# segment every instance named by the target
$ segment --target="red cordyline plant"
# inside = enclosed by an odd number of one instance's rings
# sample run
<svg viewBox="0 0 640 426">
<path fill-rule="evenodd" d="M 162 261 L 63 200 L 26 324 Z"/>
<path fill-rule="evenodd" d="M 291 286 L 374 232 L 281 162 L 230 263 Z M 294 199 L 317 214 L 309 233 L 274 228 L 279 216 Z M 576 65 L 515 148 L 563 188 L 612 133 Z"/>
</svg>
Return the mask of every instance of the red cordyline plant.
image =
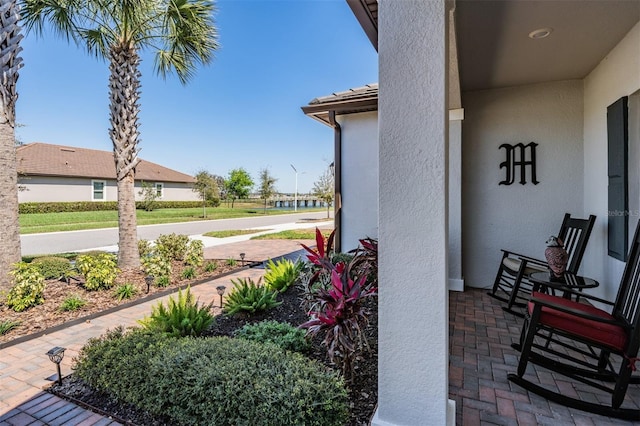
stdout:
<svg viewBox="0 0 640 426">
<path fill-rule="evenodd" d="M 308 334 L 313 335 L 324 333 L 323 343 L 326 347 L 330 361 L 340 367 L 345 378 L 349 381 L 353 379 L 354 364 L 362 350 L 368 346 L 362 332 L 363 328 L 368 324 L 368 313 L 363 305 L 364 299 L 376 295 L 376 288 L 366 286 L 366 275 L 357 276 L 352 278 L 350 268 L 341 261 L 334 265 L 330 260 L 328 252 L 333 239 L 333 232 L 326 247 L 324 239 L 320 231 L 316 230 L 317 251 L 304 246 L 309 253 L 308 258 L 312 263 L 320 267 L 319 273 L 326 271 L 330 273 L 331 281 L 329 289 L 319 288 L 315 292 L 317 310 L 309 312 L 311 319 L 299 327 L 307 329 Z"/>
<path fill-rule="evenodd" d="M 359 240 L 360 246 L 356 249 L 350 251 L 350 253 L 355 254 L 350 266 L 351 271 L 357 275 L 367 275 L 374 286 L 377 285 L 378 265 L 378 240 L 373 238 L 367 237 L 367 238 Z"/>
<path fill-rule="evenodd" d="M 333 251 L 333 246 L 335 234 L 335 230 L 333 230 L 325 242 L 324 236 L 318 228 L 316 228 L 316 250 L 313 249 L 303 244 L 300 245 L 309 253 L 307 256 L 308 260 L 319 268 L 311 280 L 313 283 L 323 271 L 328 271 L 332 270 L 334 266 L 331 260 L 331 254 Z"/>
</svg>

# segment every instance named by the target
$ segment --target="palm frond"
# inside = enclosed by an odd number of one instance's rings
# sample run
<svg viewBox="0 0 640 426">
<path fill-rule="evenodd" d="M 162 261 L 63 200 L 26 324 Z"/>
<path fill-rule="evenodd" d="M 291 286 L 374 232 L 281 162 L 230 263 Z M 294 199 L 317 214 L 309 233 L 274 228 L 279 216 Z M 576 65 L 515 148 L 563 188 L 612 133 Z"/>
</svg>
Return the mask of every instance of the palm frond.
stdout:
<svg viewBox="0 0 640 426">
<path fill-rule="evenodd" d="M 29 31 L 33 30 L 39 34 L 44 34 L 45 23 L 49 23 L 53 31 L 57 34 L 66 38 L 67 40 L 74 39 L 75 35 L 77 14 L 82 10 L 82 2 L 78 0 L 22 0 L 20 5 L 22 19 L 26 29 Z"/>
<path fill-rule="evenodd" d="M 208 0 L 169 0 L 164 16 L 163 35 L 165 46 L 157 52 L 155 65 L 158 73 L 164 77 L 174 70 L 182 83 L 186 83 L 192 76 L 196 64 L 208 64 L 213 58 L 213 52 L 219 48 L 218 41 L 218 35 L 213 17 L 215 9 L 213 1 Z"/>
</svg>

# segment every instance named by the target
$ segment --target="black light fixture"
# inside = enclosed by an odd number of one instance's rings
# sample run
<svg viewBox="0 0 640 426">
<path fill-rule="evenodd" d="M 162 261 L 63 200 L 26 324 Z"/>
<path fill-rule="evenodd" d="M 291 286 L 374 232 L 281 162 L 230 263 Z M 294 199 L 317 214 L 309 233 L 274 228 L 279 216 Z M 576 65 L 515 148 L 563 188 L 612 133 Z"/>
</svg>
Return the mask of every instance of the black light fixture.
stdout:
<svg viewBox="0 0 640 426">
<path fill-rule="evenodd" d="M 144 277 L 147 288 L 146 292 L 147 294 L 149 293 L 151 284 L 154 282 L 154 276 L 152 275 L 148 275 Z"/>
<path fill-rule="evenodd" d="M 220 308 L 223 308 L 223 297 L 226 287 L 222 285 L 216 287 L 217 294 L 220 296 Z"/>
<path fill-rule="evenodd" d="M 49 357 L 51 362 L 55 363 L 57 368 L 57 381 L 59 385 L 62 385 L 62 380 L 60 364 L 64 356 L 64 351 L 65 353 L 66 348 L 60 347 L 55 347 L 51 349 L 45 354 Z"/>
<path fill-rule="evenodd" d="M 240 253 L 241 262 L 241 266 L 245 266 L 244 265 L 245 254 L 246 255 L 243 251 L 243 253 Z"/>
</svg>

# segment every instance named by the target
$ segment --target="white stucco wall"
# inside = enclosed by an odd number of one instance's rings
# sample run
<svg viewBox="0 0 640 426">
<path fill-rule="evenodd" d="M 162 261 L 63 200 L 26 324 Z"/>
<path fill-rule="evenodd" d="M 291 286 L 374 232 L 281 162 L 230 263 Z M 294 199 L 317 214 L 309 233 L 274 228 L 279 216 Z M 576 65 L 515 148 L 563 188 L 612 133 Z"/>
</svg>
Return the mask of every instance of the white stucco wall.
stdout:
<svg viewBox="0 0 640 426">
<path fill-rule="evenodd" d="M 79 201 L 92 201 L 93 186 L 92 185 L 92 179 L 86 178 L 71 178 L 40 176 L 28 176 L 19 178 L 19 184 L 27 189 L 19 192 L 19 202 L 56 202 Z M 115 180 L 94 179 L 97 180 L 103 180 L 106 182 L 105 191 L 105 197 L 104 201 L 117 201 L 117 189 Z"/>
<path fill-rule="evenodd" d="M 28 176 L 19 178 L 19 185 L 27 189 L 19 192 L 18 197 L 20 203 L 29 202 L 57 202 L 80 201 L 92 201 L 92 179 L 86 178 L 72 178 L 37 176 Z M 198 195 L 191 190 L 191 186 L 185 183 L 178 183 L 164 182 L 164 188 L 163 197 L 159 200 L 172 201 L 199 201 Z M 117 201 L 117 188 L 115 180 L 94 179 L 106 181 L 104 201 Z M 143 198 L 137 194 L 141 188 L 140 182 L 136 182 L 135 187 L 136 201 Z"/>
<path fill-rule="evenodd" d="M 198 193 L 193 191 L 191 186 L 189 184 L 183 183 L 163 182 L 164 189 L 163 190 L 163 196 L 157 200 L 164 201 L 200 201 Z M 136 200 L 140 200 L 143 198 L 138 193 L 141 189 L 141 184 L 137 181 L 135 185 L 136 196 Z"/>
<path fill-rule="evenodd" d="M 346 252 L 357 247 L 361 238 L 367 237 L 378 238 L 378 111 L 372 112 L 342 115 L 337 118 L 342 130 L 342 160 L 343 164 L 342 181 L 342 250 Z M 449 171 L 449 190 L 448 194 L 449 214 L 448 220 L 449 262 L 449 288 L 461 292 L 464 287 L 462 268 L 461 223 L 461 127 L 463 116 L 463 109 L 449 111 L 449 153 L 448 157 Z"/>
<path fill-rule="evenodd" d="M 465 285 L 486 288 L 493 284 L 501 256 L 501 248 L 544 259 L 545 241 L 551 235 L 557 235 L 565 211 L 583 218 L 583 196 L 582 184 L 583 166 L 582 135 L 582 81 L 569 81 L 463 93 L 465 119 L 463 123 L 463 265 Z M 531 183 L 528 169 L 526 185 L 519 184 L 519 172 L 513 185 L 498 185 L 505 177 L 505 170 L 499 167 L 506 157 L 505 149 L 498 149 L 501 144 L 530 143 L 537 142 L 537 186 Z"/>
<path fill-rule="evenodd" d="M 358 247 L 359 239 L 367 237 L 378 238 L 378 143 L 377 112 L 367 112 L 358 114 L 342 115 L 337 118 L 342 130 L 342 200 L 341 219 L 342 223 L 341 250 L 345 252 Z"/>
<path fill-rule="evenodd" d="M 607 139 L 606 108 L 622 96 L 629 96 L 640 90 L 640 22 L 627 35 L 601 62 L 584 80 L 584 211 L 598 215 L 591 240 L 583 261 L 585 274 L 596 279 L 601 283 L 600 287 L 591 292 L 608 300 L 614 300 L 624 267 L 623 263 L 607 255 Z M 639 218 L 636 212 L 629 220 L 631 233 L 635 228 Z M 630 194 L 638 194 L 637 181 L 630 181 Z M 629 170 L 637 169 L 640 165 L 637 158 L 629 163 Z M 631 200 L 631 205 L 638 205 L 638 199 Z"/>
<path fill-rule="evenodd" d="M 448 400 L 448 302 L 447 279 L 447 65 L 447 13 L 445 0 L 379 1 L 379 165 L 379 331 L 378 409 L 372 422 L 373 426 L 406 425 L 438 425 L 455 424 L 455 415 Z"/>
</svg>

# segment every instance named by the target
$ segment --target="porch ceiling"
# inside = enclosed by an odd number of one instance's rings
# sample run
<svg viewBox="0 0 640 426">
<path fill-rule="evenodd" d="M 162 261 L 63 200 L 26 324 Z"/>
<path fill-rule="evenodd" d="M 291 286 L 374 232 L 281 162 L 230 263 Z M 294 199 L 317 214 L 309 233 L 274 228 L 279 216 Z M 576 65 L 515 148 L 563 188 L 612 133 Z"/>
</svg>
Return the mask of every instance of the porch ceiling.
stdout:
<svg viewBox="0 0 640 426">
<path fill-rule="evenodd" d="M 537 0 L 457 0 L 455 7 L 455 22 L 461 91 L 468 91 L 563 80 L 584 78 L 626 34 L 640 19 L 640 0 L 551 1 Z M 347 0 L 355 15 L 373 44 L 377 49 L 378 7 L 376 0 Z M 551 34 L 547 38 L 529 39 L 529 33 L 540 28 L 552 28 Z"/>
</svg>

